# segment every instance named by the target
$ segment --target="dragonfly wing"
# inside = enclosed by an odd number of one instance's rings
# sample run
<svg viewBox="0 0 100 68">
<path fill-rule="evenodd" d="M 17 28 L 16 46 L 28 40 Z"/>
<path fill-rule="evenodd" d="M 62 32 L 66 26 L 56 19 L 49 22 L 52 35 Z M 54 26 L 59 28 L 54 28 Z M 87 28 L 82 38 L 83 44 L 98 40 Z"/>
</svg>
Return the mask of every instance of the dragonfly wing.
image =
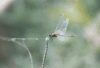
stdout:
<svg viewBox="0 0 100 68">
<path fill-rule="evenodd" d="M 60 36 L 58 36 L 58 38 L 60 41 L 64 41 L 64 37 Z"/>
<path fill-rule="evenodd" d="M 64 36 L 68 26 L 69 19 L 67 17 L 64 21 L 64 16 L 65 15 L 61 16 L 58 24 L 56 28 L 55 33 L 56 33 L 60 35 L 64 35 L 62 36 L 58 36 L 58 39 L 62 41 L 64 40 Z"/>
<path fill-rule="evenodd" d="M 59 29 L 61 32 L 61 36 L 63 34 L 64 36 L 67 29 L 69 20 L 67 17 L 63 22 L 60 29 Z"/>
<path fill-rule="evenodd" d="M 64 20 L 64 15 L 63 13 L 60 17 L 59 22 L 57 25 L 57 26 L 55 30 L 55 32 L 60 29 L 62 24 Z"/>
<path fill-rule="evenodd" d="M 59 30 L 58 30 L 54 33 L 60 34 L 58 35 L 57 36 L 60 41 L 63 41 L 64 40 L 64 36 L 60 36 L 63 35 L 65 35 Z"/>
</svg>

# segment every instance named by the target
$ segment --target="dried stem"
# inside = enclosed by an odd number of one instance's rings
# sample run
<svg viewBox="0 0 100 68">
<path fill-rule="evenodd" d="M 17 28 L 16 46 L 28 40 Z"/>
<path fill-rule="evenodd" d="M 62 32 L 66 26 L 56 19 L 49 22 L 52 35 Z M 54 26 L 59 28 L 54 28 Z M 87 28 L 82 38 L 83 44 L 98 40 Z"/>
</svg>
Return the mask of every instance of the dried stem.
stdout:
<svg viewBox="0 0 100 68">
<path fill-rule="evenodd" d="M 32 68 L 33 68 L 33 62 L 31 53 L 27 47 L 24 42 L 24 40 L 22 40 L 22 43 L 16 41 L 16 38 L 8 38 L 0 37 L 0 39 L 4 40 L 5 41 L 11 41 L 23 46 L 28 52 L 30 57 L 31 61 Z"/>
<path fill-rule="evenodd" d="M 31 53 L 25 44 L 24 40 L 22 45 L 21 43 L 20 43 L 16 41 L 13 41 L 16 43 L 23 46 L 23 47 L 28 51 L 31 62 L 31 64 L 32 68 L 33 68 L 33 61 Z"/>
<path fill-rule="evenodd" d="M 45 50 L 42 63 L 42 67 L 40 68 L 44 68 L 44 66 L 47 54 L 48 47 L 48 43 L 49 39 L 47 36 L 46 41 Z"/>
</svg>

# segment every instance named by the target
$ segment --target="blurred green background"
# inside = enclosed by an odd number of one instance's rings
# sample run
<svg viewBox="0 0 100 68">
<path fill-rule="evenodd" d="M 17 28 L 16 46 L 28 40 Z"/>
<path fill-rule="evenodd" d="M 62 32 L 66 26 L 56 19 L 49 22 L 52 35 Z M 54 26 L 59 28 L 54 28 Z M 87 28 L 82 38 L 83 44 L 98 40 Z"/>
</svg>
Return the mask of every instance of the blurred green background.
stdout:
<svg viewBox="0 0 100 68">
<path fill-rule="evenodd" d="M 55 38 L 52 43 L 51 41 L 49 44 L 47 56 L 45 66 L 45 68 L 100 68 L 100 22 L 100 0 L 13 0 L 15 1 L 8 0 L 7 2 L 0 5 L 0 36 L 10 38 L 45 38 L 49 36 L 49 34 L 54 32 L 57 25 L 58 24 L 61 13 L 63 13 L 65 14 L 65 18 L 69 18 L 69 24 L 67 29 L 66 34 L 72 35 L 76 35 L 77 36 L 73 38 L 69 37 L 66 37 L 64 41 L 59 41 L 58 38 Z M 0 68 L 31 68 L 30 60 L 29 55 L 26 49 L 18 44 L 17 44 L 13 42 L 7 41 L 0 39 Z M 45 44 L 45 39 L 39 40 L 26 40 L 25 43 L 29 49 L 32 54 L 34 68 L 40 68 L 42 64 L 43 54 L 44 56 Z"/>
</svg>

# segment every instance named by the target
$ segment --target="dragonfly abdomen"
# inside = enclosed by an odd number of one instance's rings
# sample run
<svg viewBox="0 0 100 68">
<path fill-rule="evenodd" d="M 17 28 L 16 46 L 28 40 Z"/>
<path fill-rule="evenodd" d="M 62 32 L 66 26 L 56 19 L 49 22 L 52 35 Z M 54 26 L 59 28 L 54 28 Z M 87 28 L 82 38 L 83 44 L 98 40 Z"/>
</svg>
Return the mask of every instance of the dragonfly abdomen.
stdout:
<svg viewBox="0 0 100 68">
<path fill-rule="evenodd" d="M 75 37 L 75 35 L 59 35 L 62 36 L 71 37 Z"/>
</svg>

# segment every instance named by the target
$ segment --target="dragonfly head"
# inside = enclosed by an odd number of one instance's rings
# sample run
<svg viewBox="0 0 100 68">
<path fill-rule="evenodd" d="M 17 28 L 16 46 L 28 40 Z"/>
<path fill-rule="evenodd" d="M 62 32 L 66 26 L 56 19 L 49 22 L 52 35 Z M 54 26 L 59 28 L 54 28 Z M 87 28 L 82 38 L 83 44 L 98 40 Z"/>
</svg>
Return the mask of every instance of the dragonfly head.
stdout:
<svg viewBox="0 0 100 68">
<path fill-rule="evenodd" d="M 50 32 L 49 37 L 52 37 L 52 34 Z"/>
</svg>

